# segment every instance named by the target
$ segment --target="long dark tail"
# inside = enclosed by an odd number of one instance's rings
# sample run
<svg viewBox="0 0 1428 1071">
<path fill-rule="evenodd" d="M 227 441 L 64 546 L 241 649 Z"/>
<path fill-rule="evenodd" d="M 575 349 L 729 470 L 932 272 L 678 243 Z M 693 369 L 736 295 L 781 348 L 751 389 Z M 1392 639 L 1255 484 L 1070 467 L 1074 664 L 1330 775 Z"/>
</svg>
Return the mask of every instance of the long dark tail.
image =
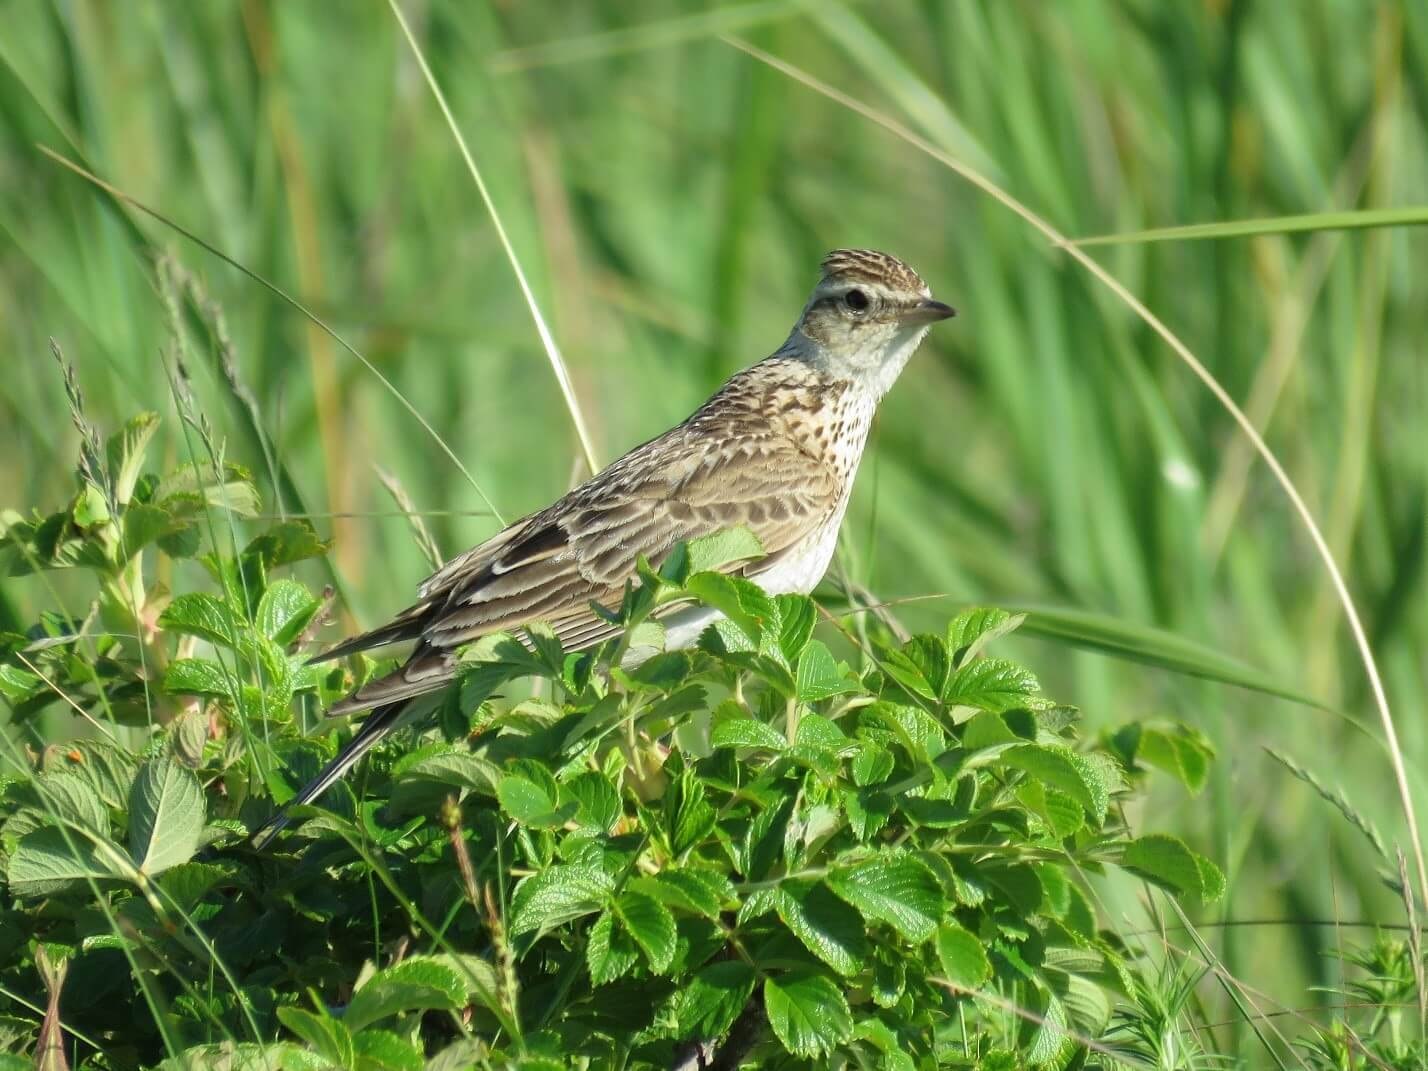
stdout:
<svg viewBox="0 0 1428 1071">
<path fill-rule="evenodd" d="M 374 708 L 351 741 L 318 776 L 282 807 L 250 837 L 253 847 L 261 850 L 289 823 L 288 808 L 309 803 L 316 799 L 355 765 L 364 754 L 398 727 L 402 722 L 410 704 L 408 699 Z"/>
</svg>

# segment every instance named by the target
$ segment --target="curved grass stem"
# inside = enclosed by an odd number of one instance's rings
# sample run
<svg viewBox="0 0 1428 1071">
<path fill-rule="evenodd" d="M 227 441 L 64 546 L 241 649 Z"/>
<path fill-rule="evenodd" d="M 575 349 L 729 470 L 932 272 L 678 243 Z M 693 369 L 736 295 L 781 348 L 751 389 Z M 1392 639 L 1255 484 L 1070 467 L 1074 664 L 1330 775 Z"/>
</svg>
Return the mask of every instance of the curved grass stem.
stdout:
<svg viewBox="0 0 1428 1071">
<path fill-rule="evenodd" d="M 1051 246 L 1067 254 L 1156 333 L 1205 386 L 1246 435 L 1289 500 L 1326 571 L 1346 619 L 1366 675 L 1382 727 L 1399 798 L 1404 813 L 1423 903 L 1428 903 L 1428 864 L 1425 860 L 1404 759 L 1383 682 L 1364 627 L 1345 579 L 1323 534 L 1296 485 L 1249 418 L 1194 353 L 1158 316 L 1096 260 L 1066 238 L 1058 229 L 996 183 L 885 114 L 827 84 L 807 72 L 739 38 L 725 35 L 720 40 L 878 125 L 935 160 L 1007 208 L 1043 235 Z"/>
</svg>

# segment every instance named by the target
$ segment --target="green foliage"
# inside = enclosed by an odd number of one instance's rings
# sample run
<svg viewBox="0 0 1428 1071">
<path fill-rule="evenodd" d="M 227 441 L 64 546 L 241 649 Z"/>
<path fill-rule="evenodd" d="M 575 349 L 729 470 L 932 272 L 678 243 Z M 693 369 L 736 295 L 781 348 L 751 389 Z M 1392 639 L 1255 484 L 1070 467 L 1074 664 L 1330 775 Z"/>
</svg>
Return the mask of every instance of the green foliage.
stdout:
<svg viewBox="0 0 1428 1071">
<path fill-rule="evenodd" d="M 623 634 L 596 652 L 565 653 L 547 630 L 482 640 L 465 653 L 459 680 L 424 731 L 379 750 L 264 854 L 243 840 L 332 750 L 294 715 L 353 686 L 349 670 L 308 668 L 304 651 L 322 600 L 278 569 L 323 548 L 314 535 L 287 523 L 243 541 L 202 529 L 179 549 L 202 562 L 204 589 L 161 594 L 145 569 L 170 552 L 111 553 L 129 505 L 86 505 L 87 528 L 68 514 L 64 559 L 37 556 L 35 527 L 9 531 L 24 560 L 92 572 L 103 601 L 115 576 L 152 623 L 150 633 L 95 641 L 76 631 L 60 646 L 39 629 L 12 648 L 7 670 L 65 649 L 81 710 L 102 713 L 113 689 L 134 689 L 153 716 L 136 752 L 108 737 L 50 750 L 2 788 L 5 903 L 0 929 L 4 984 L 42 1007 L 41 950 L 67 949 L 66 1024 L 88 1039 L 82 1063 L 121 1068 L 181 1059 L 371 1069 L 451 1065 L 538 1066 L 542 1059 L 665 1068 L 696 1043 L 752 1065 L 824 1066 L 830 1059 L 962 1067 L 997 1050 L 1018 1051 L 1024 1066 L 1065 1066 L 1102 1032 L 1136 965 L 1095 923 L 1093 875 L 1134 872 L 1190 900 L 1213 899 L 1224 886 L 1218 868 L 1169 835 L 1130 836 L 1117 806 L 1133 789 L 1141 759 L 1197 784 L 1167 742 L 1195 737 L 1169 725 L 1090 744 L 1078 734 L 1078 713 L 1047 699 L 1029 670 L 986 651 L 1020 619 L 982 608 L 958 615 L 945 631 L 900 642 L 875 632 L 860 650 L 835 631 L 816 639 L 810 599 L 766 594 L 728 568 L 760 552 L 745 532 L 693 542 L 642 573 L 614 614 Z M 694 599 L 725 611 L 692 651 L 648 654 L 643 637 L 664 610 Z M 123 450 L 111 485 L 157 486 Z M 1004 1002 L 1035 1012 L 1036 1029 L 1001 1013 Z M 834 645 L 861 657 L 856 668 L 834 654 Z"/>
</svg>

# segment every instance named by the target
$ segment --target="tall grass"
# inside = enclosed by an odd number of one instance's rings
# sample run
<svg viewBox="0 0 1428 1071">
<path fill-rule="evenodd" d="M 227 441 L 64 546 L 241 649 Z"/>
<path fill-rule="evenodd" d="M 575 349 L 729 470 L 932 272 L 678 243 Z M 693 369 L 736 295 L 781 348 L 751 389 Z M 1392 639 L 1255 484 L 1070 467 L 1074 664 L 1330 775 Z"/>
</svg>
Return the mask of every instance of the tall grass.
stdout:
<svg viewBox="0 0 1428 1071">
<path fill-rule="evenodd" d="M 495 529 L 489 507 L 398 399 L 405 397 L 506 517 L 543 505 L 583 470 L 582 452 L 605 460 L 681 417 L 727 374 L 773 349 L 789 326 L 824 249 L 871 244 L 906 256 L 963 315 L 922 353 L 885 404 L 844 539 L 848 578 L 888 599 L 923 593 L 1098 612 L 1227 653 L 1336 714 L 1065 647 L 1036 653 L 1099 725 L 1157 709 L 1198 722 L 1218 745 L 1222 770 L 1194 803 L 1153 799 L 1135 821 L 1192 838 L 1230 866 L 1222 920 L 1283 920 L 1203 931 L 1222 969 L 1282 1009 L 1325 1001 L 1335 932 L 1315 920 L 1401 920 L 1372 844 L 1260 746 L 1276 748 L 1412 856 L 1360 659 L 1299 519 L 1243 448 L 1233 420 L 1114 297 L 1037 234 L 905 142 L 719 41 L 730 31 L 895 120 L 976 169 L 1068 238 L 1128 235 L 1091 253 L 1181 339 L 1253 420 L 1324 528 L 1380 663 L 1411 788 L 1424 800 L 1428 521 L 1427 231 L 1428 9 L 1411 3 L 1039 3 L 743 4 L 688 16 L 674 4 L 402 4 L 510 241 L 501 241 L 399 25 L 383 5 L 11 3 L 0 8 L 0 324 L 11 374 L 0 379 L 0 505 L 55 505 L 75 448 L 45 339 L 55 334 L 80 366 L 91 414 L 109 424 L 170 397 L 160 352 L 168 331 L 149 250 L 171 248 L 228 312 L 234 371 L 199 364 L 193 389 L 230 444 L 288 510 L 313 513 L 335 536 L 352 615 L 366 625 L 407 599 L 426 562 L 371 466 L 394 473 L 448 554 Z M 395 391 L 271 292 L 52 164 L 37 144 L 71 157 L 294 295 L 362 353 Z M 0 617 L 49 598 L 33 581 L 0 580 Z M 275 461 L 268 468 L 234 382 L 251 391 Z M 940 615 L 937 601 L 898 607 L 911 627 Z M 1234 1018 L 1229 1000 L 1202 986 L 1215 1018 Z M 570 372 L 568 397 L 549 373 L 557 353 Z M 1248 221 L 1208 232 L 1164 229 Z"/>
</svg>

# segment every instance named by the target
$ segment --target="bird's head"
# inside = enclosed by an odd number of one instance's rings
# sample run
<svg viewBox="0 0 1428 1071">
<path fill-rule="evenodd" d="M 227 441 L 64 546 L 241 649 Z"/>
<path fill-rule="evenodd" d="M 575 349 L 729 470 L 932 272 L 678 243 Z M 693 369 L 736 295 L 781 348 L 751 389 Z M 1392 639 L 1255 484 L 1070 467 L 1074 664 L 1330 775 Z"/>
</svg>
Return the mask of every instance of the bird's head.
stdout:
<svg viewBox="0 0 1428 1071">
<path fill-rule="evenodd" d="M 822 261 L 822 275 L 784 349 L 838 377 L 864 384 L 880 398 L 890 387 L 933 323 L 956 315 L 951 307 L 934 299 L 921 277 L 907 264 L 890 254 L 866 249 L 839 249 L 828 254 Z"/>
</svg>

